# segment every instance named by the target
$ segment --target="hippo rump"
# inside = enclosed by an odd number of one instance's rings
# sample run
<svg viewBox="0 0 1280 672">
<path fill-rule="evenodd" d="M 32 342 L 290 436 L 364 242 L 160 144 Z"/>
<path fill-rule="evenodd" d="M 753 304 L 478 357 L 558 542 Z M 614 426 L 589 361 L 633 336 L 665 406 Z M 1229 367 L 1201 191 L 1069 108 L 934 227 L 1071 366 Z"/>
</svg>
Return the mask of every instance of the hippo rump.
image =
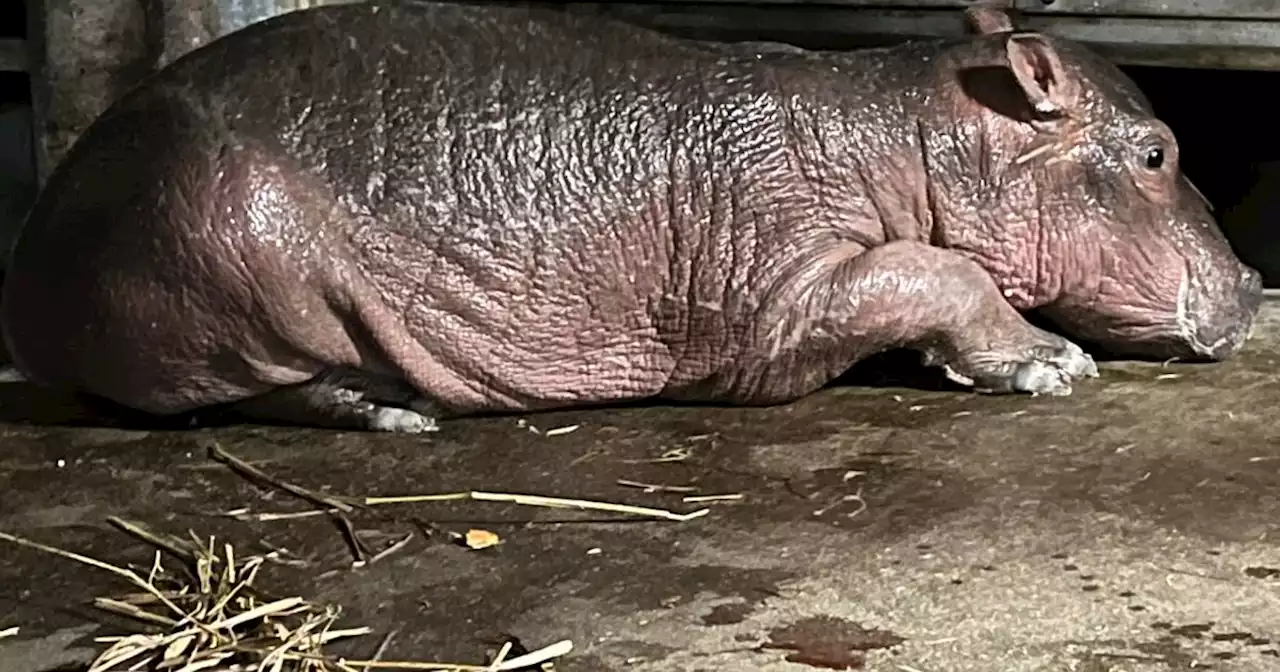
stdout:
<svg viewBox="0 0 1280 672">
<path fill-rule="evenodd" d="M 422 432 L 442 416 L 564 408 L 650 398 L 752 405 L 784 403 L 818 389 L 870 354 L 906 347 L 978 391 L 1060 394 L 1098 371 L 1091 357 L 1067 338 L 1032 326 L 1023 315 L 1034 309 L 1069 337 L 1124 356 L 1221 360 L 1241 348 L 1261 300 L 1259 276 L 1234 256 L 1202 199 L 1180 172 L 1176 139 L 1122 72 L 1078 44 L 1015 29 L 997 9 L 971 9 L 969 36 L 842 53 L 690 42 L 612 20 L 533 8 L 376 1 L 295 11 L 237 31 L 179 59 L 114 103 L 82 136 L 44 188 L 17 245 L 3 293 L 2 331 L 20 372 L 36 384 L 65 388 L 156 415 L 227 406 L 258 420 L 386 431 Z"/>
</svg>

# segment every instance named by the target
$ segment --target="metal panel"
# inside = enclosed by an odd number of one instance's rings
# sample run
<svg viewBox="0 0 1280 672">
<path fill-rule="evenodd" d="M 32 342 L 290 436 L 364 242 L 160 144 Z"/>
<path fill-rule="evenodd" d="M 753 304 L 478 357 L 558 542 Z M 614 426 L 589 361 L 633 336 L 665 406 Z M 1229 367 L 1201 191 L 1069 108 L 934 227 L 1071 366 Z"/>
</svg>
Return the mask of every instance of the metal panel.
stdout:
<svg viewBox="0 0 1280 672">
<path fill-rule="evenodd" d="M 1002 0 L 1027 12 L 1103 16 L 1198 17 L 1224 19 L 1280 19 L 1280 0 Z M 972 4 L 971 0 L 662 0 L 667 4 L 749 5 L 764 6 L 772 5 L 795 6 L 800 5 L 884 9 L 894 10 L 962 8 Z"/>
<path fill-rule="evenodd" d="M 353 2 L 358 0 L 200 0 L 216 5 L 218 18 L 217 35 L 226 34 L 262 20 L 281 14 L 312 7 Z"/>
<path fill-rule="evenodd" d="M 1280 20 L 1280 3 L 1276 0 L 1017 0 L 1017 6 L 1027 12 L 1054 14 L 1070 14 L 1102 16 L 1190 18 L 1194 17 L 1220 19 L 1265 19 Z M 900 3 L 888 0 L 882 4 L 900 5 L 915 5 L 914 0 Z"/>
<path fill-rule="evenodd" d="M 659 0 L 664 4 L 706 4 L 711 5 L 722 4 L 766 6 L 771 5 L 817 5 L 860 8 L 927 9 L 949 9 L 964 8 L 972 4 L 972 0 Z M 1015 0 L 1005 0 L 1011 6 Z M 1039 4 L 1043 0 L 1034 0 Z"/>
<path fill-rule="evenodd" d="M 49 118 L 48 112 L 52 96 L 46 56 L 47 46 L 45 40 L 48 22 L 46 0 L 24 0 L 27 22 L 25 34 L 26 38 L 25 52 L 27 59 L 25 63 L 30 82 L 33 126 L 34 157 L 38 184 L 42 183 L 50 169 L 47 135 L 48 131 L 46 124 Z"/>
<path fill-rule="evenodd" d="M 1115 44 L 1128 42 L 1144 45 L 1177 47 L 1260 47 L 1280 49 L 1280 24 L 1263 21 L 1148 19 L 1125 17 L 1116 17 L 1101 21 L 1089 17 L 1047 16 L 1024 15 L 1021 22 L 1023 27 L 1060 35 L 1085 42 Z"/>
<path fill-rule="evenodd" d="M 348 0 L 150 0 L 146 10 L 148 20 L 158 23 L 163 28 L 162 51 L 155 66 L 160 67 L 192 50 L 221 36 L 274 16 L 306 8 L 343 2 Z"/>
<path fill-rule="evenodd" d="M 1269 21 L 1186 20 L 1168 19 L 1112 18 L 1102 21 L 1087 17 L 1047 16 L 1027 15 L 1021 22 L 1024 27 L 1084 42 L 1118 63 L 1131 65 L 1268 70 L 1280 70 L 1280 24 Z"/>
<path fill-rule="evenodd" d="M 1036 14 L 1022 14 L 1018 26 L 1084 42 L 1120 64 L 1270 70 L 1280 70 L 1280 24 L 1273 21 L 1243 21 L 1192 19 L 1112 17 L 1101 20 L 1097 17 Z M 608 8 L 612 14 L 660 29 L 673 29 L 686 34 L 699 32 L 718 33 L 731 39 L 783 39 L 809 43 L 812 39 L 849 46 L 912 37 L 957 36 L 967 30 L 961 12 L 930 10 L 852 10 L 843 8 L 742 6 L 720 9 L 669 4 L 665 6 L 625 6 L 620 3 Z"/>
</svg>

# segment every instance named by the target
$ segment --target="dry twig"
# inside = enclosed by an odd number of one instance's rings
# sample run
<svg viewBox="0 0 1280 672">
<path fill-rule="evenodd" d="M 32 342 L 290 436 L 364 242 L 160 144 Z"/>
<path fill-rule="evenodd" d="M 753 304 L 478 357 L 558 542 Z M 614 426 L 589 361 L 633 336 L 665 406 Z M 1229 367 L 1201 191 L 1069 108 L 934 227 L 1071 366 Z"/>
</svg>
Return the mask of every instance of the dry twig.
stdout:
<svg viewBox="0 0 1280 672">
<path fill-rule="evenodd" d="M 369 506 L 378 505 L 470 500 L 476 501 L 503 502 L 537 507 L 591 510 L 655 518 L 679 522 L 683 522 L 703 516 L 710 512 L 706 508 L 687 513 L 678 513 L 660 509 L 586 500 L 560 498 L 532 495 L 471 491 L 464 492 L 428 495 L 404 496 L 366 497 L 362 503 Z"/>
<path fill-rule="evenodd" d="M 677 486 L 647 483 L 643 482 L 625 479 L 618 479 L 615 484 L 622 486 L 642 489 L 646 492 L 657 492 L 690 493 L 697 492 L 698 488 L 693 486 Z"/>
<path fill-rule="evenodd" d="M 225 465 L 250 480 L 266 486 L 278 489 L 310 502 L 319 507 L 327 509 L 336 509 L 344 513 L 349 513 L 355 509 L 352 505 L 339 499 L 318 493 L 275 478 L 224 450 L 218 444 L 214 443 L 209 448 L 210 458 Z"/>
</svg>

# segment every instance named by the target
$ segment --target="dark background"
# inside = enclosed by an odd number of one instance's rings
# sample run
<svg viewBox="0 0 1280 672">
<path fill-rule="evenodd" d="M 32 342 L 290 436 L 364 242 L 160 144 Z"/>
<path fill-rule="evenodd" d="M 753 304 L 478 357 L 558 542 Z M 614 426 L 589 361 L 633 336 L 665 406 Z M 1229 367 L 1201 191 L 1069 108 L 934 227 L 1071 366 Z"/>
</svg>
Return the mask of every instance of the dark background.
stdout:
<svg viewBox="0 0 1280 672">
<path fill-rule="evenodd" d="M 0 0 L 0 38 L 24 38 L 26 31 L 26 24 L 25 3 L 21 0 Z M 0 72 L 0 105 L 7 103 L 29 102 L 30 98 L 28 81 L 27 76 L 23 73 Z"/>
</svg>

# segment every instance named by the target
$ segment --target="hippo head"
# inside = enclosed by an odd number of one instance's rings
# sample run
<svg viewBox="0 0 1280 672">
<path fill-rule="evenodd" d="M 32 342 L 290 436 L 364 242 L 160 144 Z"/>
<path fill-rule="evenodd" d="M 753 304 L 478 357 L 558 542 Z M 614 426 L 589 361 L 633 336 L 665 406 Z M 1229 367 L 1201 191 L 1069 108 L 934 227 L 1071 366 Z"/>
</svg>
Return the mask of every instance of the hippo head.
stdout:
<svg viewBox="0 0 1280 672">
<path fill-rule="evenodd" d="M 1178 145 L 1170 129 L 1155 117 L 1147 98 L 1118 68 L 1081 45 L 1035 33 L 1013 31 L 1008 17 L 998 10 L 977 8 L 968 13 L 976 37 L 948 52 L 939 71 L 941 95 L 931 105 L 945 105 L 945 112 L 928 114 L 922 126 L 934 223 L 933 242 L 971 257 L 987 269 L 1010 302 L 1021 311 L 1036 311 L 1069 335 L 1118 355 L 1217 361 L 1237 352 L 1247 337 L 1262 297 L 1260 274 L 1240 262 L 1219 229 L 1207 202 L 1180 170 Z"/>
</svg>

